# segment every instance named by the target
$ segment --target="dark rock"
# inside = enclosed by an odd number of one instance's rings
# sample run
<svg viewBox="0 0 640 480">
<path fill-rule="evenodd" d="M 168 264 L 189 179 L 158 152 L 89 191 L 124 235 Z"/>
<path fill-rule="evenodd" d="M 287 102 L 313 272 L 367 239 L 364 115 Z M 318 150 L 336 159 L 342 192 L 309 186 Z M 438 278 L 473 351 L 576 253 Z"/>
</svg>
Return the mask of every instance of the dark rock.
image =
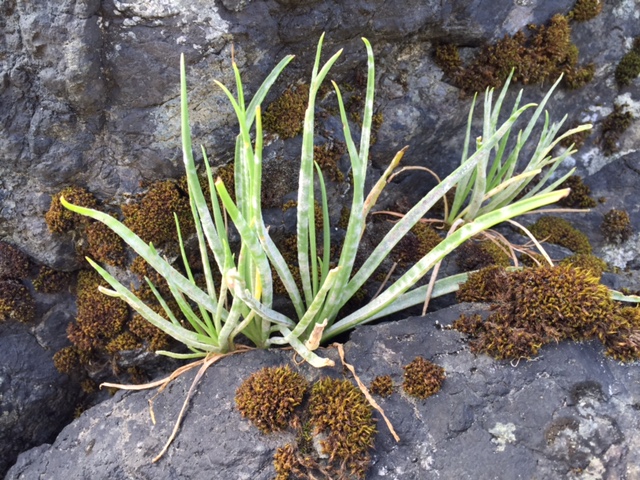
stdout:
<svg viewBox="0 0 640 480">
<path fill-rule="evenodd" d="M 461 314 L 482 311 L 471 305 L 461 305 L 421 317 L 356 329 L 345 348 L 347 361 L 353 363 L 365 385 L 378 375 L 391 375 L 398 388 L 402 383 L 403 367 L 419 355 L 445 368 L 447 377 L 440 392 L 424 401 L 410 398 L 400 390 L 385 399 L 377 398 L 402 440 L 397 444 L 380 418 L 372 465 L 366 478 L 428 479 L 517 478 L 635 478 L 640 460 L 640 450 L 636 433 L 639 427 L 640 371 L 637 364 L 622 365 L 603 356 L 602 349 L 594 343 L 565 343 L 544 347 L 537 359 L 512 364 L 470 354 L 463 338 L 458 332 L 433 328 L 436 321 L 447 326 Z M 305 365 L 294 365 L 289 351 L 254 351 L 223 359 L 208 370 L 201 381 L 176 440 L 159 463 L 150 463 L 168 437 L 194 374 L 183 375 L 154 400 L 155 426 L 149 418 L 148 401 L 156 392 L 118 393 L 113 398 L 87 411 L 63 431 L 51 446 L 43 445 L 21 455 L 6 480 L 38 478 L 205 478 L 213 470 L 219 478 L 273 479 L 272 457 L 276 448 L 291 440 L 289 433 L 262 435 L 234 409 L 234 394 L 243 379 L 263 367 L 288 364 L 314 382 L 320 375 L 343 376 L 342 368 L 315 370 Z M 337 359 L 336 352 L 329 349 L 326 353 Z"/>
<path fill-rule="evenodd" d="M 53 351 L 44 348 L 38 342 L 37 337 L 30 333 L 25 326 L 12 324 L 0 327 L 0 474 L 5 472 L 15 460 L 20 452 L 37 445 L 53 441 L 63 426 L 67 424 L 73 417 L 79 396 L 79 387 L 55 369 L 52 360 Z"/>
</svg>

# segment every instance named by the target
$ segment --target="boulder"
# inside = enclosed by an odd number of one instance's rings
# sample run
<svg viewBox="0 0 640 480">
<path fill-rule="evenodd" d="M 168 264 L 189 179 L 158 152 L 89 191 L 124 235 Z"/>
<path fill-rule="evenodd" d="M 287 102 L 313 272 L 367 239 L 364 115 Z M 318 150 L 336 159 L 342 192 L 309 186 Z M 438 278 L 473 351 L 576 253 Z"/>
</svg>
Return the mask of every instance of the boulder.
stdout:
<svg viewBox="0 0 640 480">
<path fill-rule="evenodd" d="M 368 385 L 377 375 L 390 375 L 397 390 L 389 398 L 376 398 L 401 439 L 396 442 L 380 416 L 376 413 L 378 431 L 366 479 L 575 478 L 639 478 L 640 454 L 637 431 L 640 426 L 640 370 L 637 364 L 622 365 L 605 357 L 597 343 L 563 343 L 546 346 L 533 361 L 503 362 L 470 353 L 463 335 L 443 328 L 462 314 L 484 313 L 483 306 L 463 304 L 420 317 L 357 328 L 345 346 L 346 361 L 352 363 L 362 381 Z M 5 479 L 58 478 L 80 479 L 99 478 L 214 478 L 274 479 L 273 454 L 293 438 L 289 432 L 264 435 L 235 409 L 234 394 L 244 379 L 265 366 L 289 365 L 312 382 L 323 376 L 353 379 L 341 365 L 334 348 L 322 352 L 337 360 L 337 368 L 317 370 L 295 363 L 290 351 L 254 351 L 228 357 L 210 367 L 199 383 L 176 439 L 160 461 L 152 463 L 169 435 L 196 371 L 183 375 L 156 397 L 156 392 L 119 392 L 111 399 L 87 411 L 63 430 L 52 445 L 42 445 L 22 454 Z M 403 368 L 418 356 L 445 368 L 446 376 L 441 391 L 426 399 L 411 398 L 402 390 Z M 156 424 L 151 421 L 148 402 L 153 399 Z"/>
</svg>

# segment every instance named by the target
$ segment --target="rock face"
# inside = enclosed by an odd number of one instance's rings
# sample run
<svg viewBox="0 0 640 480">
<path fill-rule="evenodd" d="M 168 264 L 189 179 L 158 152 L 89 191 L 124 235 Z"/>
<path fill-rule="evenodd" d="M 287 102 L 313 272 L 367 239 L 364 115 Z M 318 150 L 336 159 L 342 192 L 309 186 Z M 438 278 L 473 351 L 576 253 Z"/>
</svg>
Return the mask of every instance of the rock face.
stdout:
<svg viewBox="0 0 640 480">
<path fill-rule="evenodd" d="M 397 389 L 390 397 L 378 400 L 402 440 L 397 444 L 378 415 L 378 433 L 367 479 L 569 478 L 573 479 L 640 478 L 640 446 L 636 432 L 640 425 L 640 371 L 637 365 L 621 365 L 604 357 L 597 345 L 566 343 L 544 347 L 536 360 L 516 365 L 470 354 L 460 333 L 435 327 L 449 324 L 461 314 L 482 311 L 468 303 L 418 318 L 356 329 L 345 349 L 347 361 L 353 363 L 362 381 L 368 385 L 376 375 L 390 375 Z M 276 448 L 292 440 L 287 434 L 262 435 L 234 408 L 234 394 L 243 379 L 263 367 L 289 364 L 313 382 L 320 376 L 351 377 L 340 368 L 319 370 L 292 363 L 290 352 L 255 351 L 226 358 L 205 373 L 178 436 L 164 458 L 156 463 L 150 463 L 168 437 L 194 374 L 182 376 L 154 400 L 156 424 L 151 423 L 147 405 L 154 392 L 122 393 L 88 411 L 63 430 L 52 445 L 43 445 L 21 455 L 6 480 L 41 478 L 143 478 L 170 479 L 207 478 L 214 471 L 217 478 L 273 479 L 272 457 Z M 408 396 L 401 390 L 403 367 L 419 355 L 445 368 L 446 376 L 441 392 L 422 401 Z"/>
<path fill-rule="evenodd" d="M 269 101 L 297 82 L 308 81 L 315 45 L 322 31 L 327 33 L 325 52 L 346 49 L 331 76 L 339 82 L 354 82 L 354 72 L 361 71 L 365 58 L 359 36 L 368 36 L 376 51 L 378 92 L 375 109 L 385 117 L 371 158 L 375 169 L 384 168 L 397 149 L 410 144 L 405 163 L 427 165 L 442 175 L 459 159 L 469 101 L 443 79 L 442 71 L 432 62 L 435 45 L 454 42 L 472 53 L 474 48 L 525 28 L 528 24 L 544 24 L 556 13 L 568 13 L 574 1 L 542 2 L 483 1 L 422 2 L 403 0 L 390 10 L 382 1 L 354 1 L 345 5 L 322 1 L 306 2 L 284 1 L 165 2 L 157 0 L 138 2 L 86 0 L 28 4 L 11 0 L 2 4 L 0 56 L 1 137 L 0 194 L 2 201 L 0 236 L 49 266 L 65 270 L 77 268 L 79 261 L 68 238 L 51 236 L 42 220 L 53 194 L 70 184 L 85 187 L 107 202 L 139 190 L 139 183 L 182 175 L 178 121 L 178 58 L 184 52 L 188 64 L 195 144 L 203 143 L 216 164 L 230 161 L 234 135 L 232 113 L 221 92 L 211 87 L 213 78 L 232 86 L 231 46 L 250 92 L 284 54 L 298 56 L 274 89 Z M 570 122 L 599 122 L 612 111 L 614 99 L 638 109 L 638 81 L 620 91 L 612 80 L 616 62 L 629 50 L 631 39 L 640 33 L 637 2 L 626 0 L 615 5 L 604 4 L 603 14 L 588 22 L 573 23 L 572 39 L 580 47 L 580 62 L 596 64 L 595 78 L 585 89 L 557 94 L 552 109 L 557 118 L 567 113 Z M 640 214 L 628 197 L 613 194 L 617 187 L 601 180 L 607 167 L 628 172 L 631 184 L 637 177 L 637 127 L 620 138 L 620 152 L 606 158 L 598 148 L 595 134 L 581 153 L 571 160 L 594 186 L 594 194 L 609 198 L 608 207 L 628 208 L 635 222 Z M 277 141 L 266 156 L 280 163 L 290 153 Z M 405 191 L 425 191 L 425 179 L 404 178 Z M 539 100 L 541 89 L 530 86 L 524 96 Z"/>
<path fill-rule="evenodd" d="M 72 420 L 79 395 L 79 387 L 55 369 L 51 359 L 53 352 L 40 344 L 37 337 L 32 334 L 25 328 L 5 328 L 0 330 L 0 472 L 5 472 L 14 462 L 19 453 L 35 445 L 53 441 L 61 429 Z"/>
</svg>

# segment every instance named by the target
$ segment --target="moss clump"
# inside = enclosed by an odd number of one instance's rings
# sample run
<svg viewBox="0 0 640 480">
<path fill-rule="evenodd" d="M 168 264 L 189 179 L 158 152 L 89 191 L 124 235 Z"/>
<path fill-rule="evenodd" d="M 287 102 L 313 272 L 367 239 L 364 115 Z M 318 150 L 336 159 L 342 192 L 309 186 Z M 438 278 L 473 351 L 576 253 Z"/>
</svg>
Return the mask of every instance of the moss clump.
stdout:
<svg viewBox="0 0 640 480">
<path fill-rule="evenodd" d="M 617 244 L 627 241 L 631 236 L 633 232 L 629 215 L 626 210 L 612 209 L 604 215 L 604 218 L 600 228 L 607 241 L 610 243 Z"/>
<path fill-rule="evenodd" d="M 619 151 L 619 147 L 618 142 L 623 133 L 630 127 L 634 119 L 634 118 L 631 112 L 625 110 L 626 105 L 614 105 L 614 109 L 612 113 L 605 118 L 602 123 L 602 129 L 600 143 L 605 156 L 609 156 Z"/>
<path fill-rule="evenodd" d="M 622 87 L 630 85 L 640 74 L 640 37 L 637 37 L 634 41 L 632 50 L 622 57 L 615 71 L 615 78 L 618 85 Z"/>
<path fill-rule="evenodd" d="M 435 59 L 438 64 L 452 80 L 453 84 L 468 94 L 483 90 L 489 87 L 501 88 L 513 68 L 514 72 L 513 81 L 525 84 L 537 84 L 556 78 L 563 72 L 565 85 L 569 88 L 580 88 L 593 79 L 594 65 L 578 66 L 578 49 L 570 40 L 571 29 L 568 18 L 559 14 L 554 16 L 546 26 L 529 25 L 530 36 L 521 31 L 512 36 L 506 36 L 495 44 L 484 47 L 468 66 L 463 65 L 454 45 L 441 46 L 436 49 Z"/>
<path fill-rule="evenodd" d="M 394 251 L 394 256 L 397 262 L 403 265 L 409 263 L 415 263 L 440 243 L 442 239 L 434 229 L 426 223 L 418 222 L 410 231 L 410 233 L 401 239 Z"/>
<path fill-rule="evenodd" d="M 122 300 L 105 295 L 98 290 L 99 286 L 107 285 L 95 271 L 81 271 L 78 276 L 77 291 L 77 312 L 76 321 L 68 326 L 67 335 L 72 344 L 88 355 L 97 354 L 104 351 L 105 345 L 115 338 L 121 333 L 129 315 L 128 306 Z"/>
<path fill-rule="evenodd" d="M 58 271 L 44 265 L 39 268 L 37 276 L 33 281 L 33 285 L 35 290 L 42 293 L 56 293 L 61 291 L 69 285 L 71 278 L 71 274 L 68 272 L 64 272 Z"/>
<path fill-rule="evenodd" d="M 153 243 L 156 247 L 176 245 L 178 240 L 174 213 L 177 215 L 183 239 L 195 230 L 188 197 L 178 186 L 174 181 L 166 180 L 153 183 L 145 194 L 135 202 L 121 207 L 124 215 L 124 224 L 140 237 L 145 243 Z"/>
<path fill-rule="evenodd" d="M 485 268 L 478 272 L 470 274 L 467 282 L 461 285 L 456 295 L 458 302 L 478 302 L 497 301 L 499 297 L 509 287 L 509 279 L 508 272 L 502 267 L 493 265 Z"/>
<path fill-rule="evenodd" d="M 374 378 L 370 386 L 370 391 L 382 397 L 387 397 L 391 395 L 394 390 L 392 378 L 388 374 L 383 376 L 378 376 Z"/>
<path fill-rule="evenodd" d="M 571 135 L 562 139 L 559 143 L 559 145 L 567 149 L 573 146 L 574 150 L 579 150 L 583 147 L 586 140 L 591 134 L 593 130 L 584 130 L 577 133 Z M 574 123 L 568 130 L 575 128 L 580 124 Z"/>
<path fill-rule="evenodd" d="M 90 208 L 97 208 L 97 201 L 94 195 L 79 187 L 66 187 L 60 192 L 53 196 L 49 210 L 45 215 L 45 220 L 49 229 L 52 233 L 61 234 L 68 232 L 79 227 L 84 227 L 90 222 L 89 218 L 72 212 L 64 207 L 60 202 L 60 196 L 64 197 L 66 201 L 75 205 Z"/>
<path fill-rule="evenodd" d="M 314 160 L 320 167 L 325 174 L 331 180 L 335 182 L 344 182 L 344 173 L 338 168 L 338 163 L 345 151 L 345 145 L 339 141 L 331 145 L 327 144 L 314 146 Z"/>
<path fill-rule="evenodd" d="M 53 357 L 54 367 L 61 373 L 69 375 L 75 374 L 79 371 L 81 363 L 80 355 L 76 346 L 70 346 L 62 349 L 55 353 Z"/>
<path fill-rule="evenodd" d="M 568 265 L 574 268 L 579 268 L 591 272 L 594 277 L 600 278 L 607 269 L 607 264 L 601 259 L 592 254 L 576 254 L 564 259 L 559 263 L 562 265 Z"/>
<path fill-rule="evenodd" d="M 624 362 L 630 362 L 640 360 L 640 308 L 636 307 L 623 307 L 609 324 L 602 326 L 598 334 L 606 348 L 606 354 L 616 360 Z"/>
<path fill-rule="evenodd" d="M 264 433 L 268 433 L 285 429 L 289 424 L 295 409 L 301 404 L 308 386 L 306 380 L 299 374 L 291 370 L 289 366 L 273 368 L 266 367 L 245 380 L 237 390 L 235 398 L 236 405 L 242 416 L 247 418 Z"/>
<path fill-rule="evenodd" d="M 572 175 L 563 182 L 559 188 L 571 188 L 570 194 L 558 202 L 563 206 L 569 208 L 592 208 L 596 206 L 596 201 L 590 197 L 591 192 L 590 187 L 584 184 L 581 176 L 577 175 Z"/>
<path fill-rule="evenodd" d="M 587 236 L 573 227 L 569 221 L 558 217 L 550 216 L 542 216 L 539 220 L 529 227 L 529 229 L 536 239 L 559 245 L 569 249 L 575 253 L 589 254 L 593 250 Z"/>
<path fill-rule="evenodd" d="M 346 470 L 352 475 L 363 479 L 370 462 L 368 450 L 372 448 L 376 431 L 372 408 L 360 390 L 347 380 L 324 378 L 313 385 L 311 392 L 311 397 L 309 403 L 310 420 L 317 433 L 324 433 L 326 438 L 320 441 L 323 453 L 329 455 L 329 463 L 338 462 L 342 471 Z"/>
<path fill-rule="evenodd" d="M 269 105 L 265 111 L 263 117 L 263 126 L 266 131 L 279 134 L 281 138 L 285 139 L 295 137 L 303 131 L 304 118 L 309 98 L 309 86 L 305 84 L 296 87 L 292 87 L 285 91 L 280 98 Z"/>
<path fill-rule="evenodd" d="M 26 255 L 15 247 L 5 242 L 0 241 L 0 279 L 10 279 L 22 280 L 29 276 L 30 262 L 28 256 Z"/>
<path fill-rule="evenodd" d="M 127 351 L 139 349 L 143 347 L 143 346 L 139 339 L 133 333 L 126 331 L 121 333 L 111 340 L 105 345 L 105 351 L 110 354 L 115 355 L 122 351 Z"/>
<path fill-rule="evenodd" d="M 404 367 L 404 376 L 403 389 L 407 394 L 421 399 L 425 399 L 433 395 L 439 391 L 445 379 L 445 372 L 443 368 L 428 361 L 421 357 L 416 357 L 413 361 Z"/>
<path fill-rule="evenodd" d="M 453 327 L 475 338 L 470 343 L 472 352 L 486 353 L 498 359 L 532 358 L 544 344 L 571 339 L 580 341 L 598 337 L 609 349 L 619 345 L 619 350 L 610 350 L 626 360 L 637 359 L 639 354 L 640 325 L 636 321 L 637 309 L 622 308 L 612 301 L 608 290 L 591 271 L 566 265 L 560 265 L 556 267 L 545 266 L 504 273 L 501 295 L 487 295 L 487 300 L 493 302 L 491 314 L 484 322 L 480 316 L 462 317 L 455 322 Z M 489 271 L 489 281 L 496 276 L 494 271 Z M 485 270 L 477 273 L 483 275 Z"/>
<path fill-rule="evenodd" d="M 485 268 L 491 265 L 508 266 L 511 264 L 511 259 L 506 252 L 492 241 L 486 241 L 478 242 L 471 240 L 466 242 L 458 249 L 457 253 L 456 262 L 459 268 L 464 271 L 470 271 Z"/>
<path fill-rule="evenodd" d="M 106 264 L 123 267 L 126 259 L 123 239 L 104 224 L 100 222 L 94 221 L 89 224 L 85 231 L 88 243 L 88 253 L 93 259 Z"/>
<path fill-rule="evenodd" d="M 0 280 L 0 321 L 15 320 L 24 323 L 32 321 L 35 317 L 35 303 L 27 288 L 20 281 L 9 279 L 4 280 Z"/>
<path fill-rule="evenodd" d="M 603 1 L 599 0 L 577 0 L 577 1 L 573 8 L 570 12 L 568 16 L 569 19 L 581 22 L 587 21 L 593 19 L 601 13 L 603 6 Z"/>
<path fill-rule="evenodd" d="M 150 323 L 140 315 L 135 314 L 128 324 L 129 331 L 143 342 L 145 342 L 149 351 L 154 351 L 166 349 L 169 345 L 170 341 L 170 337 L 164 332 Z M 150 308 L 160 315 L 166 318 L 166 313 L 161 306 L 157 305 L 155 306 L 150 306 Z"/>
</svg>

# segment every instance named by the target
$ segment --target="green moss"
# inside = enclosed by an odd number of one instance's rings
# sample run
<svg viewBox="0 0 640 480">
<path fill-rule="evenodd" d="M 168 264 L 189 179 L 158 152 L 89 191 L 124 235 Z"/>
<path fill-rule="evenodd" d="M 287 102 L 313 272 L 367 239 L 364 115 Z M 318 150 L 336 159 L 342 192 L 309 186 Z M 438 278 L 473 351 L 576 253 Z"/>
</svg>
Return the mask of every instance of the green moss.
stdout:
<svg viewBox="0 0 640 480">
<path fill-rule="evenodd" d="M 61 205 L 60 198 L 62 196 L 70 203 L 89 208 L 97 208 L 97 201 L 93 195 L 82 188 L 78 187 L 67 187 L 53 197 L 49 209 L 45 216 L 45 220 L 49 229 L 52 233 L 63 234 L 81 226 L 86 226 L 90 220 L 89 218 L 72 212 Z"/>
<path fill-rule="evenodd" d="M 573 8 L 570 12 L 568 16 L 569 19 L 581 22 L 587 21 L 593 19 L 601 13 L 603 6 L 603 0 L 577 0 Z"/>
<path fill-rule="evenodd" d="M 28 256 L 13 246 L 0 240 L 0 279 L 12 279 L 21 280 L 29 277 L 30 263 Z"/>
<path fill-rule="evenodd" d="M 468 65 L 463 65 L 455 46 L 443 45 L 436 49 L 435 60 L 455 85 L 469 95 L 490 87 L 500 88 L 514 68 L 513 81 L 525 84 L 537 84 L 552 80 L 564 73 L 564 85 L 569 88 L 580 88 L 593 79 L 594 66 L 578 66 L 578 48 L 570 41 L 571 30 L 568 18 L 559 14 L 554 16 L 546 26 L 529 25 L 530 34 L 520 31 L 512 36 L 506 36 L 494 44 L 484 47 Z"/>
<path fill-rule="evenodd" d="M 590 187 L 584 184 L 582 178 L 578 175 L 572 175 L 563 182 L 559 188 L 570 188 L 571 190 L 568 196 L 562 199 L 559 203 L 563 206 L 569 208 L 592 208 L 596 206 L 596 201 L 590 197 L 591 192 Z"/>
<path fill-rule="evenodd" d="M 542 216 L 539 220 L 529 227 L 529 229 L 536 239 L 559 245 L 569 249 L 575 253 L 580 253 L 587 254 L 591 253 L 592 248 L 587 236 L 573 227 L 567 220 L 558 217 L 550 216 Z"/>
<path fill-rule="evenodd" d="M 493 302 L 491 315 L 484 321 L 478 316 L 461 318 L 454 323 L 455 328 L 476 338 L 471 343 L 472 352 L 485 353 L 499 359 L 532 358 L 544 344 L 570 339 L 579 340 L 598 338 L 607 346 L 620 345 L 620 354 L 630 358 L 630 350 L 637 346 L 636 334 L 640 332 L 640 324 L 636 325 L 636 308 L 631 312 L 612 301 L 608 289 L 599 283 L 599 278 L 590 270 L 564 265 L 555 267 L 545 266 L 504 273 L 500 287 L 501 294 L 489 293 L 485 300 Z M 496 277 L 495 272 L 489 272 L 491 278 Z M 478 275 L 486 274 L 481 271 Z"/>
<path fill-rule="evenodd" d="M 373 447 L 376 430 L 373 414 L 373 410 L 360 390 L 347 380 L 324 378 L 314 384 L 311 391 L 311 397 L 309 403 L 309 410 L 311 422 L 317 433 L 322 433 L 326 435 L 325 439 L 320 441 L 323 453 L 329 456 L 329 462 L 339 464 L 343 474 L 347 472 L 363 479 L 370 462 L 369 449 Z"/>
<path fill-rule="evenodd" d="M 622 87 L 630 85 L 640 74 L 640 36 L 634 40 L 634 42 L 632 50 L 623 56 L 616 68 L 615 77 L 617 84 Z"/>
<path fill-rule="evenodd" d="M 71 274 L 68 272 L 64 272 L 58 271 L 44 265 L 39 268 L 38 274 L 33 281 L 33 285 L 35 290 L 42 293 L 57 293 L 68 287 L 71 279 Z"/>
<path fill-rule="evenodd" d="M 439 391 L 445 379 L 445 372 L 443 368 L 428 361 L 421 357 L 416 357 L 413 361 L 404 367 L 404 376 L 403 389 L 407 394 L 421 399 L 425 399 L 433 395 Z"/>
<path fill-rule="evenodd" d="M 307 389 L 307 382 L 301 375 L 291 370 L 289 366 L 273 368 L 267 367 L 255 373 L 241 384 L 236 393 L 235 403 L 242 416 L 247 418 L 264 433 L 272 432 L 285 429 L 289 424 L 295 409 L 302 403 L 303 397 Z"/>
<path fill-rule="evenodd" d="M 391 395 L 394 390 L 392 378 L 388 375 L 374 377 L 372 382 L 369 389 L 370 389 L 371 393 L 376 394 L 382 397 L 387 397 Z"/>
<path fill-rule="evenodd" d="M 609 156 L 619 151 L 619 147 L 618 142 L 623 133 L 630 127 L 634 119 L 634 118 L 631 112 L 625 110 L 626 105 L 614 105 L 614 109 L 612 113 L 605 118 L 602 123 L 601 139 L 600 140 L 602 149 L 606 157 Z"/>
<path fill-rule="evenodd" d="M 281 138 L 285 139 L 294 137 L 301 133 L 303 129 L 304 119 L 305 113 L 309 99 L 309 86 L 305 84 L 296 87 L 292 87 L 285 91 L 280 98 L 269 105 L 265 111 L 263 117 L 263 127 L 266 131 L 279 134 Z"/>
<path fill-rule="evenodd" d="M 594 277 L 600 278 L 607 269 L 607 264 L 601 259 L 592 254 L 576 254 L 564 259 L 559 263 L 562 265 L 567 265 L 585 270 L 590 271 Z"/>
<path fill-rule="evenodd" d="M 629 215 L 626 210 L 611 209 L 610 211 L 605 214 L 601 226 L 601 230 L 606 239 L 609 243 L 618 244 L 627 241 L 631 236 L 633 232 Z"/>
<path fill-rule="evenodd" d="M 156 247 L 177 245 L 177 234 L 174 213 L 177 215 L 183 238 L 195 231 L 192 215 L 187 194 L 179 188 L 175 181 L 168 180 L 153 183 L 145 194 L 141 195 L 136 201 L 130 204 L 121 206 L 124 217 L 124 224 L 140 237 L 145 243 L 153 243 Z"/>
<path fill-rule="evenodd" d="M 5 321 L 12 320 L 24 323 L 30 322 L 34 320 L 36 311 L 35 307 L 35 303 L 28 289 L 20 281 L 9 279 L 4 280 L 0 280 L 0 321 Z"/>
</svg>

